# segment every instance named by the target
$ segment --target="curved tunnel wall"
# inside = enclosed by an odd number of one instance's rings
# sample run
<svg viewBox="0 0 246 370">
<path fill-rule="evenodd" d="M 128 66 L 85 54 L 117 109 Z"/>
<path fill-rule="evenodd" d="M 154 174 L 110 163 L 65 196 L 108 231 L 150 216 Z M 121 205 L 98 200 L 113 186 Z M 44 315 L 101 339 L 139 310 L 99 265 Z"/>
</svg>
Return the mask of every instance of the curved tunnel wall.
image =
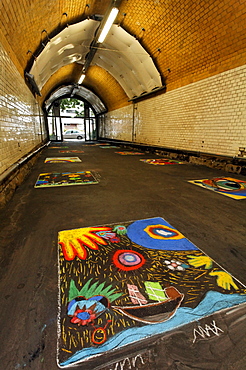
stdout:
<svg viewBox="0 0 246 370">
<path fill-rule="evenodd" d="M 2 43 L 0 42 L 0 102 L 0 175 L 10 168 L 13 164 L 26 155 L 39 145 L 46 139 L 47 135 L 44 121 L 37 102 L 26 85 L 15 65 L 12 61 L 9 55 L 4 48 Z"/>
<path fill-rule="evenodd" d="M 245 92 L 246 66 L 242 66 L 192 84 L 174 90 L 150 99 L 107 113 L 101 120 L 101 137 L 119 140 L 132 141 L 143 144 L 160 146 L 170 148 L 174 150 L 186 150 L 233 157 L 240 155 L 239 147 L 246 147 L 246 127 L 245 123 L 246 115 Z"/>
</svg>

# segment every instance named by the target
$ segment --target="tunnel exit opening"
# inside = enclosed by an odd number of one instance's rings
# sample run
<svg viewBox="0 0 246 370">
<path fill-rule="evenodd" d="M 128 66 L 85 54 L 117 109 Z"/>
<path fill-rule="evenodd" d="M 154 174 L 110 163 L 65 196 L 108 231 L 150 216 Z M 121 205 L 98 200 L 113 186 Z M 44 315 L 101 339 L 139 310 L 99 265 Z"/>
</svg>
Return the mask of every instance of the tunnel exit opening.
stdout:
<svg viewBox="0 0 246 370">
<path fill-rule="evenodd" d="M 96 118 L 94 113 L 92 109 L 87 102 L 78 99 L 72 98 L 65 98 L 55 101 L 52 105 L 47 116 L 49 139 L 52 141 L 74 141 L 78 140 L 83 141 L 92 141 L 97 139 L 97 131 Z"/>
</svg>

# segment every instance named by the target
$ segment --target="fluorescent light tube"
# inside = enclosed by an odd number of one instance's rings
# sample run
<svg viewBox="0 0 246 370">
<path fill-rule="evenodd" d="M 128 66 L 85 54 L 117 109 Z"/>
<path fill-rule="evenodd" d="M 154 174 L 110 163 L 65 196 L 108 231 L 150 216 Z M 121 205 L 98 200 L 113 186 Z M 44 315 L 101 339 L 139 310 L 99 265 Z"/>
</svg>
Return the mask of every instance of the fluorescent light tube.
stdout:
<svg viewBox="0 0 246 370">
<path fill-rule="evenodd" d="M 82 74 L 79 79 L 78 82 L 78 84 L 82 84 L 83 81 L 85 77 L 85 74 Z"/>
<path fill-rule="evenodd" d="M 101 43 L 104 41 L 115 19 L 119 11 L 119 9 L 117 8 L 112 8 L 112 9 L 106 22 L 104 26 L 98 39 L 98 42 Z"/>
</svg>

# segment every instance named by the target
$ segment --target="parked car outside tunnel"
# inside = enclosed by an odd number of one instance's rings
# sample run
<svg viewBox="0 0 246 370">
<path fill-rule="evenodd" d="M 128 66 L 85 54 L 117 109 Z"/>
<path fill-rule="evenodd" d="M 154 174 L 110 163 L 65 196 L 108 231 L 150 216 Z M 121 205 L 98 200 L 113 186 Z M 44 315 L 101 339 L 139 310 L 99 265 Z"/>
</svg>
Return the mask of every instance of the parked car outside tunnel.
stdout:
<svg viewBox="0 0 246 370">
<path fill-rule="evenodd" d="M 68 130 L 63 133 L 64 140 L 65 139 L 84 139 L 85 137 L 84 132 L 74 129 L 70 129 L 72 130 Z"/>
</svg>

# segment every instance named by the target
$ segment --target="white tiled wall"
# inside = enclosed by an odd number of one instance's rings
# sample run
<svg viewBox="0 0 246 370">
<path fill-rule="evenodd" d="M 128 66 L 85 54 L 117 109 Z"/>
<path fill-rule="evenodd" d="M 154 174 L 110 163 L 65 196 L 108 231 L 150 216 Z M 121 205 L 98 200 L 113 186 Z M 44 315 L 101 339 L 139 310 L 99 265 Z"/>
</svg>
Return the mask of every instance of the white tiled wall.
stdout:
<svg viewBox="0 0 246 370">
<path fill-rule="evenodd" d="M 130 141 L 133 133 L 136 142 L 145 144 L 162 146 L 175 149 L 188 150 L 231 156 L 238 156 L 238 147 L 246 147 L 246 66 L 237 68 L 158 96 L 112 112 L 107 113 L 104 130 L 105 137 Z M 134 123 L 133 120 L 133 110 L 134 112 Z"/>
<path fill-rule="evenodd" d="M 110 112 L 106 114 L 99 119 L 99 136 L 103 137 L 108 138 L 127 141 L 132 141 L 133 123 L 133 107 L 130 105 L 120 109 Z"/>
<path fill-rule="evenodd" d="M 23 79 L 5 51 L 0 42 L 0 174 L 10 167 L 13 164 L 28 153 L 40 143 L 46 137 L 43 119 L 40 117 L 37 102 L 27 87 Z"/>
</svg>

